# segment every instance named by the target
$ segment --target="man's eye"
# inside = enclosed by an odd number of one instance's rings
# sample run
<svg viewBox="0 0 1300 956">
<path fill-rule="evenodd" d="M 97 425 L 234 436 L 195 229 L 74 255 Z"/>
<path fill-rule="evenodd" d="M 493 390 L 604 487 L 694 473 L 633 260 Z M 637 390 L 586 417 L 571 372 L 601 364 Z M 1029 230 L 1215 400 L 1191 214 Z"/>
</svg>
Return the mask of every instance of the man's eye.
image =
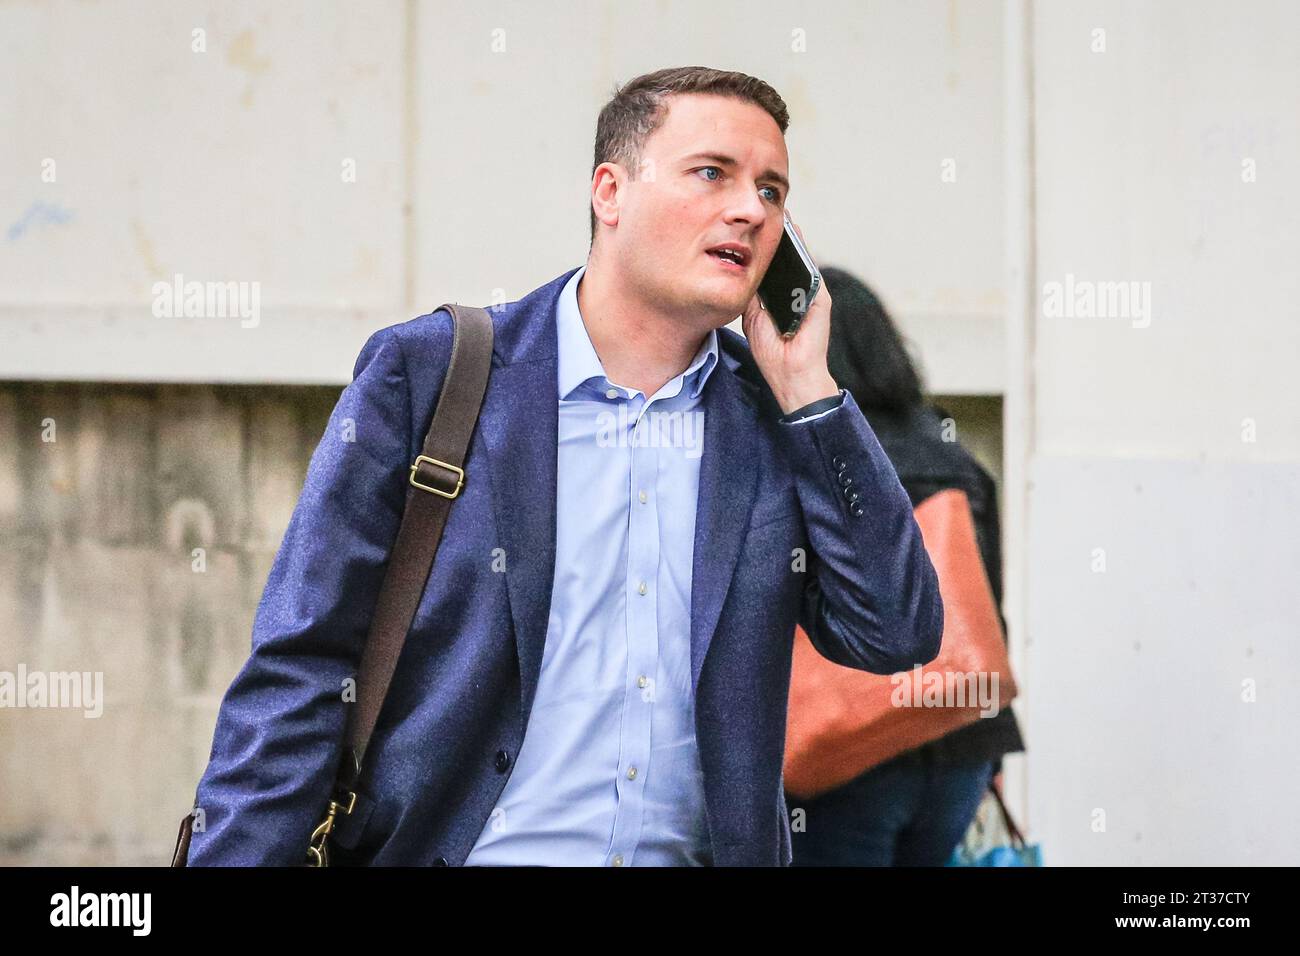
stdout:
<svg viewBox="0 0 1300 956">
<path fill-rule="evenodd" d="M 782 197 L 780 189 L 776 187 L 766 186 L 761 188 L 767 190 L 772 194 L 770 201 L 779 205 L 782 201 Z M 699 167 L 694 172 L 699 173 L 708 171 L 712 171 L 721 174 L 721 168 L 714 166 Z M 717 179 L 707 179 L 712 182 L 720 181 Z"/>
</svg>

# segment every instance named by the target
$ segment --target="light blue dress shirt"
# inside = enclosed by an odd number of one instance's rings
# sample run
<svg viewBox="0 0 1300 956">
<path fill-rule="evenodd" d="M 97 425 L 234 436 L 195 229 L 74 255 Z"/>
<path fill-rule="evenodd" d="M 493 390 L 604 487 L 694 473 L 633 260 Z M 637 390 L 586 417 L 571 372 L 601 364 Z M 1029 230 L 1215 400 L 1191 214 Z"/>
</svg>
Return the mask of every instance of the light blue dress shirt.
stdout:
<svg viewBox="0 0 1300 956">
<path fill-rule="evenodd" d="M 647 399 L 643 392 L 608 381 L 578 309 L 577 291 L 585 266 L 565 284 L 557 304 L 558 434 L 555 571 L 548 625 L 538 687 L 517 760 L 499 800 L 465 862 L 469 865 L 631 866 L 711 864 L 702 775 L 695 738 L 690 659 L 691 572 L 704 416 L 701 391 L 719 361 L 718 332 L 712 329 L 687 368 Z"/>
</svg>

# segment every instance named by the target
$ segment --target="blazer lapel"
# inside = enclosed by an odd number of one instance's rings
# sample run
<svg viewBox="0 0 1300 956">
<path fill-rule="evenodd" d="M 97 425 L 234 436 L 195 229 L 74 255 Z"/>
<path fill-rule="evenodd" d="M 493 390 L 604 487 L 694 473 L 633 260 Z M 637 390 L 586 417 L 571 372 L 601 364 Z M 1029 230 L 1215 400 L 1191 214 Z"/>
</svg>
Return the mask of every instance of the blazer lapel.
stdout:
<svg viewBox="0 0 1300 956">
<path fill-rule="evenodd" d="M 497 530 L 504 552 L 506 582 L 520 667 L 521 719 L 526 723 L 538 685 L 550 612 L 556 549 L 556 489 L 558 449 L 558 384 L 556 308 L 560 292 L 576 267 L 494 314 L 496 360 L 488 384 L 478 426 L 486 447 Z"/>
<path fill-rule="evenodd" d="M 506 579 L 520 665 L 522 718 L 527 721 L 538 682 L 550 611 L 556 547 L 556 488 L 558 432 L 557 367 L 554 355 L 550 359 L 494 368 L 480 421 L 489 458 L 498 531 L 504 547 Z"/>
<path fill-rule="evenodd" d="M 700 672 L 719 619 L 748 526 L 748 517 L 757 491 L 757 476 L 748 450 L 754 426 L 754 410 L 743 398 L 741 384 L 725 361 L 712 372 L 704 388 L 704 450 L 701 456 L 692 571 L 691 621 L 692 690 L 697 693 Z"/>
</svg>

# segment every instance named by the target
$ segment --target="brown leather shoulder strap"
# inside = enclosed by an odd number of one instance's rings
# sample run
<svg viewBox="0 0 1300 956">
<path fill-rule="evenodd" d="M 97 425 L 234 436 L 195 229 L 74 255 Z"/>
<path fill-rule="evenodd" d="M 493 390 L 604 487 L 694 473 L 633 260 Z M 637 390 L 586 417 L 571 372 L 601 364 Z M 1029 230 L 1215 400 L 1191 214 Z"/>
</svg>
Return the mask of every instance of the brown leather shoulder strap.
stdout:
<svg viewBox="0 0 1300 956">
<path fill-rule="evenodd" d="M 410 466 L 405 508 L 371 624 L 357 679 L 356 700 L 349 710 L 338 783 L 350 790 L 360 773 L 362 762 L 384 701 L 411 622 L 425 588 L 452 502 L 468 478 L 463 469 L 468 445 L 480 411 L 491 366 L 493 328 L 490 316 L 483 309 L 448 303 L 435 311 L 448 311 L 454 318 L 452 354 L 442 389 L 420 456 Z"/>
</svg>

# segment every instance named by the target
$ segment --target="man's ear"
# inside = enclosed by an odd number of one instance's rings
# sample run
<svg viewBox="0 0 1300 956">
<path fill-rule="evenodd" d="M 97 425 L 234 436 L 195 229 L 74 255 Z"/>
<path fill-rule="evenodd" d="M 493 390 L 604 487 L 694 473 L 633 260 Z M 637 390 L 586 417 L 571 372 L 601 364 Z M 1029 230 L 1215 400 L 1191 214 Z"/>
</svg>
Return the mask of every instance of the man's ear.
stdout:
<svg viewBox="0 0 1300 956">
<path fill-rule="evenodd" d="M 592 192 L 592 207 L 597 221 L 611 227 L 617 225 L 619 216 L 619 206 L 627 180 L 626 171 L 618 163 L 606 162 L 600 164 L 593 173 Z"/>
</svg>

